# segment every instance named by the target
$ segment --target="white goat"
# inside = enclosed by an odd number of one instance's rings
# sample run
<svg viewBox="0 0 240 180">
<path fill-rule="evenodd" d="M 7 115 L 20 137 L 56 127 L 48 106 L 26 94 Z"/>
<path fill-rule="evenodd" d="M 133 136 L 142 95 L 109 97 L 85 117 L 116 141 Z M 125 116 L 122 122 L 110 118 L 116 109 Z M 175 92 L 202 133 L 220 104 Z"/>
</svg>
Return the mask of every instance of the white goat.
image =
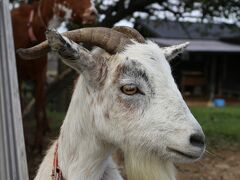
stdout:
<svg viewBox="0 0 240 180">
<path fill-rule="evenodd" d="M 81 74 L 76 85 L 73 96 L 58 139 L 51 147 L 39 168 L 36 180 L 47 180 L 51 178 L 52 165 L 57 142 L 59 146 L 57 150 L 60 169 L 64 178 L 68 180 L 118 180 L 122 179 L 111 156 L 112 152 L 117 148 L 121 148 L 125 155 L 125 162 L 128 180 L 175 180 L 174 162 L 193 162 L 201 157 L 205 148 L 204 135 L 200 126 L 186 105 L 173 79 L 168 61 L 184 50 L 188 43 L 165 48 L 161 48 L 153 42 L 144 40 L 139 33 L 132 29 L 124 27 L 114 29 L 100 28 L 88 28 L 65 33 L 65 37 L 52 30 L 47 31 L 47 37 L 48 41 L 30 49 L 18 50 L 21 56 L 29 59 L 38 57 L 46 53 L 49 45 L 52 50 L 56 51 L 64 62 Z M 73 41 L 80 42 L 89 42 L 103 48 L 106 52 L 102 50 L 97 50 L 91 53 Z"/>
</svg>

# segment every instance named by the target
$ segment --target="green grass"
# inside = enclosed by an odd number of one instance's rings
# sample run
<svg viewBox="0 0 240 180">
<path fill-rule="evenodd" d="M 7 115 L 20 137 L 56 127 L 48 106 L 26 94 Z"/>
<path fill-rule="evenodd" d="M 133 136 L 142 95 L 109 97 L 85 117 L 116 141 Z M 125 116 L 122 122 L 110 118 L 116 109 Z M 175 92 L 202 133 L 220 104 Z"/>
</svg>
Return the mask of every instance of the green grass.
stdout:
<svg viewBox="0 0 240 180">
<path fill-rule="evenodd" d="M 240 144 L 240 107 L 239 105 L 237 106 L 229 106 L 221 108 L 207 107 L 192 107 L 191 110 L 194 115 L 201 125 L 203 129 L 207 139 L 208 143 L 214 144 L 214 145 L 232 143 L 236 144 Z M 54 136 L 58 134 L 59 130 L 60 127 L 65 116 L 65 113 L 53 112 L 48 112 L 48 117 L 52 120 L 51 125 L 51 127 L 53 131 Z"/>
<path fill-rule="evenodd" d="M 207 107 L 195 107 L 191 108 L 191 110 L 194 115 L 201 125 L 206 135 L 207 139 L 209 143 L 220 144 L 224 143 L 222 142 L 240 144 L 240 106 L 228 106 L 226 107 L 221 108 Z"/>
</svg>

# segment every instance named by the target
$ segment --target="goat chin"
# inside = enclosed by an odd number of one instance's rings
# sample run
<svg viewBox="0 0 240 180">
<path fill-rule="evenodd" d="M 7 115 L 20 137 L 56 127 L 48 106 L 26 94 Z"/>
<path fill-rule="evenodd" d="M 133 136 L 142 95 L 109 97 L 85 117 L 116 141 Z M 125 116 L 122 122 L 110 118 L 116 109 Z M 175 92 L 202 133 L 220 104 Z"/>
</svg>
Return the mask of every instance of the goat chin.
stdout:
<svg viewBox="0 0 240 180">
<path fill-rule="evenodd" d="M 173 163 L 169 161 L 165 161 L 155 157 L 156 156 L 150 155 L 144 155 L 134 152 L 127 152 L 125 156 L 125 164 L 127 179 L 130 180 L 176 180 L 176 176 L 174 164 Z"/>
</svg>

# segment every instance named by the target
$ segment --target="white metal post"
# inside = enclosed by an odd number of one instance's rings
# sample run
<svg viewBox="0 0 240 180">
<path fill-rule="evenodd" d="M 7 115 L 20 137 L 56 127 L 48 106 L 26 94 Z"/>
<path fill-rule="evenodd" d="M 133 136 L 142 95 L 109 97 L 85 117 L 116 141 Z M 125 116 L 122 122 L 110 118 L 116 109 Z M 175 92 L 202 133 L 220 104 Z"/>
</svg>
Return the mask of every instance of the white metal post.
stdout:
<svg viewBox="0 0 240 180">
<path fill-rule="evenodd" d="M 15 56 L 15 52 L 13 42 L 12 28 L 9 7 L 9 0 L 0 0 L 0 180 L 28 180 L 28 174 L 24 141 L 21 112 L 19 98 L 18 83 L 17 78 Z"/>
</svg>

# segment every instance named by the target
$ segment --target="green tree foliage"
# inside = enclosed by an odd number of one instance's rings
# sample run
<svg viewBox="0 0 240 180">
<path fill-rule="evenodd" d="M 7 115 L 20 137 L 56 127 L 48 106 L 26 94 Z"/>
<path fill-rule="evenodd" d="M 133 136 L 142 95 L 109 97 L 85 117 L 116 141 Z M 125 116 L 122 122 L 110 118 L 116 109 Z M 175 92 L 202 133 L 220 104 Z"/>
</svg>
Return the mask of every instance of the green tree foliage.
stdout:
<svg viewBox="0 0 240 180">
<path fill-rule="evenodd" d="M 13 3 L 18 2 L 22 2 L 24 0 L 9 0 L 9 2 Z"/>
<path fill-rule="evenodd" d="M 31 3 L 35 1 L 40 1 L 38 0 L 9 0 L 10 3 L 21 3 L 19 2 Z"/>
<path fill-rule="evenodd" d="M 138 18 L 156 18 L 177 20 L 181 20 L 192 19 L 206 21 L 226 21 L 230 23 L 239 23 L 240 17 L 240 0 L 95 0 L 95 5 L 99 12 L 100 16 L 100 21 L 101 25 L 110 27 L 119 21 L 123 19 L 128 19 L 134 22 Z"/>
<path fill-rule="evenodd" d="M 156 19 L 184 20 L 204 21 L 213 22 L 220 21 L 224 21 L 229 23 L 236 24 L 240 25 L 240 0 L 94 0 L 95 5 L 99 13 L 99 25 L 104 26 L 111 27 L 116 23 L 123 19 L 127 19 L 134 23 L 137 19 L 142 18 L 149 19 L 147 18 Z M 38 1 L 40 0 L 10 0 L 10 2 L 20 2 L 24 1 L 27 2 Z"/>
</svg>

